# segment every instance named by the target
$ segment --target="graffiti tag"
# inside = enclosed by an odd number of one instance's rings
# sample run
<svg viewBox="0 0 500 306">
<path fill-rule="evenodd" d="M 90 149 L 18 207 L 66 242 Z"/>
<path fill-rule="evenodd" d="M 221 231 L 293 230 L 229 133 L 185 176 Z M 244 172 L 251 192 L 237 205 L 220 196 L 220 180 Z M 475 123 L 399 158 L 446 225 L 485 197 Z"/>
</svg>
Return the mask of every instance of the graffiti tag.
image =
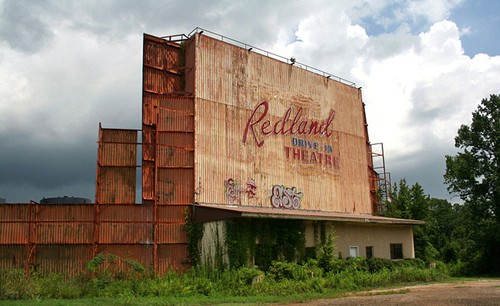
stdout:
<svg viewBox="0 0 500 306">
<path fill-rule="evenodd" d="M 299 209 L 300 205 L 301 198 L 303 197 L 303 193 L 297 191 L 296 187 L 288 188 L 282 185 L 275 185 L 272 189 L 271 203 L 273 207 L 277 208 L 294 209 Z"/>
</svg>

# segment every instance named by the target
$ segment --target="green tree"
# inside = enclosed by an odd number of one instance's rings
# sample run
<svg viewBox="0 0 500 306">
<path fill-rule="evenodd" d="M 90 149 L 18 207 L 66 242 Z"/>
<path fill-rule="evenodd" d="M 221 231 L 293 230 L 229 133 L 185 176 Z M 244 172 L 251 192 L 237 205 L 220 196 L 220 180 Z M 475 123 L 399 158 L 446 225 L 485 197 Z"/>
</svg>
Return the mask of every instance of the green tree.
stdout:
<svg viewBox="0 0 500 306">
<path fill-rule="evenodd" d="M 468 217 L 463 219 L 468 231 L 469 240 L 475 243 L 474 254 L 468 254 L 470 267 L 479 273 L 500 273 L 500 213 L 500 97 L 492 94 L 489 99 L 483 99 L 477 109 L 472 114 L 472 122 L 470 126 L 466 125 L 461 126 L 455 139 L 455 146 L 462 151 L 453 156 L 446 156 L 446 172 L 444 176 L 449 191 L 460 196 L 464 203 L 464 214 Z"/>
<path fill-rule="evenodd" d="M 421 185 L 417 183 L 410 187 L 404 178 L 397 183 L 393 187 L 391 199 L 386 205 L 386 211 L 383 216 L 390 217 L 423 220 L 421 221 L 426 221 L 426 224 L 414 226 L 413 234 L 414 232 L 415 257 L 416 257 L 428 262 L 434 261 L 439 256 L 438 252 L 432 243 L 429 233 L 431 229 L 431 225 L 427 221 L 430 217 L 431 213 L 430 208 L 430 199 L 428 195 L 425 195 L 424 191 Z"/>
</svg>

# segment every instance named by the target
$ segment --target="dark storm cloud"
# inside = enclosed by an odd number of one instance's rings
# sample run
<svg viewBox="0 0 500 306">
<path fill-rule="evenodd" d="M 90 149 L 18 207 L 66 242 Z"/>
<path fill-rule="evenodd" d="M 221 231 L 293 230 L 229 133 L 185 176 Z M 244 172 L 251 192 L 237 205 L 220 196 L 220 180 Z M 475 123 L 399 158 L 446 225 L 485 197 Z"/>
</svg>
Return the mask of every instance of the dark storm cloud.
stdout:
<svg viewBox="0 0 500 306">
<path fill-rule="evenodd" d="M 26 202 L 32 199 L 37 200 L 42 197 L 60 196 L 65 195 L 90 197 L 95 191 L 94 183 L 95 179 L 95 158 L 97 150 L 96 141 L 87 140 L 78 145 L 53 142 L 45 144 L 41 143 L 22 143 L 15 146 L 4 146 L 0 153 L 0 174 L 0 197 L 5 198 L 10 202 Z M 3 137 L 0 142 L 13 141 Z M 82 190 L 82 185 L 87 187 Z"/>
<path fill-rule="evenodd" d="M 2 4 L 0 11 L 0 41 L 5 41 L 13 49 L 27 53 L 34 53 L 40 49 L 52 38 L 53 34 L 50 28 L 41 17 L 45 13 L 44 5 L 50 6 L 41 1 L 7 0 Z"/>
<path fill-rule="evenodd" d="M 25 183 L 38 188 L 47 188 L 52 186 L 56 186 L 76 183 L 95 178 L 95 158 L 97 150 L 96 139 L 88 139 L 82 141 L 77 145 L 54 141 L 50 143 L 26 142 L 17 142 L 16 146 L 3 145 L 0 155 L 0 173 L 5 174 L 0 176 L 0 186 L 10 183 Z M 0 143 L 13 142 L 4 135 L 0 140 Z M 0 190 L 4 193 L 8 193 L 8 190 Z"/>
<path fill-rule="evenodd" d="M 387 162 L 390 166 L 390 170 L 393 184 L 398 183 L 400 179 L 405 179 L 410 186 L 416 183 L 420 184 L 423 188 L 424 192 L 432 197 L 437 198 L 446 199 L 451 202 L 456 202 L 460 201 L 458 197 L 451 195 L 447 192 L 447 186 L 444 182 L 443 176 L 446 170 L 445 159 L 446 152 L 442 148 L 430 147 L 424 151 L 410 156 L 401 157 L 394 160 L 389 159 Z"/>
</svg>

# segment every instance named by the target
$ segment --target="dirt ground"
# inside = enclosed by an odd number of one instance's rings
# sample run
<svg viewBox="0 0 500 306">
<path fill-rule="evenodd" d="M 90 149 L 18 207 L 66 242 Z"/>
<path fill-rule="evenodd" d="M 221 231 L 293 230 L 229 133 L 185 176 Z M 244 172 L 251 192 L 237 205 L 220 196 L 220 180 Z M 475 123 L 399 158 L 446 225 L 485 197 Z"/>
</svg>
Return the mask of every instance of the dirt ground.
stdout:
<svg viewBox="0 0 500 306">
<path fill-rule="evenodd" d="M 469 281 L 444 284 L 436 284 L 404 287 L 396 289 L 376 290 L 356 293 L 350 296 L 341 298 L 318 300 L 294 305 L 300 306 L 307 305 L 312 306 L 335 305 L 429 305 L 441 306 L 458 305 L 500 305 L 500 280 L 479 280 L 477 281 Z"/>
</svg>

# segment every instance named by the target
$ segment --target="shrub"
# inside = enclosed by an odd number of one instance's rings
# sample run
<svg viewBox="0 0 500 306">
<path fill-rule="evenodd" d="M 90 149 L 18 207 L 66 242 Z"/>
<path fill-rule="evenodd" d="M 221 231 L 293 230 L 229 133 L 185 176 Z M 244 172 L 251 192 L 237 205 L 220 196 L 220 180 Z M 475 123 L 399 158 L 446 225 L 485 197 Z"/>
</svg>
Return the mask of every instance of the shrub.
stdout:
<svg viewBox="0 0 500 306">
<path fill-rule="evenodd" d="M 304 267 L 296 263 L 273 261 L 269 269 L 268 274 L 274 280 L 278 281 L 286 279 L 293 280 L 305 280 L 308 276 Z"/>
<path fill-rule="evenodd" d="M 368 271 L 372 273 L 381 272 L 379 271 L 385 270 L 389 270 L 389 271 L 394 269 L 394 265 L 392 261 L 388 259 L 377 258 L 373 257 L 374 258 L 367 259 L 366 262 L 368 267 Z"/>
</svg>

